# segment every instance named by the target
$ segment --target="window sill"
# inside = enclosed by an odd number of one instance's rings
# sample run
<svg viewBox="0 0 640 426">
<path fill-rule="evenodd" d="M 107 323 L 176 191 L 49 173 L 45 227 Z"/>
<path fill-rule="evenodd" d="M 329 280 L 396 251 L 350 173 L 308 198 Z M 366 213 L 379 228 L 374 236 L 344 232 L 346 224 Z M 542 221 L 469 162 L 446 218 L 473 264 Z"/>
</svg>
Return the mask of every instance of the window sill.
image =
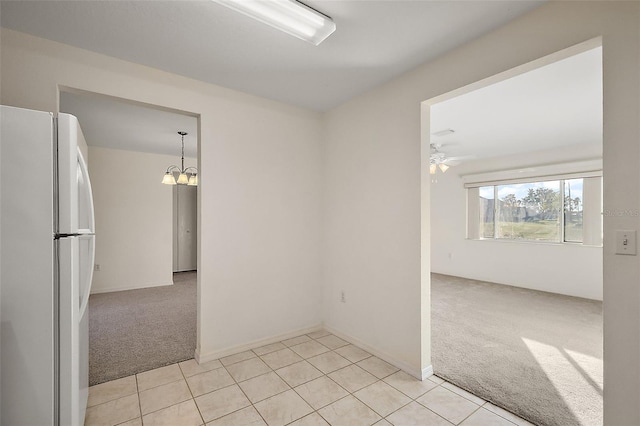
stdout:
<svg viewBox="0 0 640 426">
<path fill-rule="evenodd" d="M 604 245 L 591 245 L 575 242 L 558 242 L 546 241 L 524 240 L 498 239 L 492 239 L 488 238 L 484 239 L 466 238 L 467 241 L 490 242 L 501 244 L 516 244 L 523 245 L 556 246 L 570 246 L 574 247 L 597 248 L 602 248 Z"/>
</svg>

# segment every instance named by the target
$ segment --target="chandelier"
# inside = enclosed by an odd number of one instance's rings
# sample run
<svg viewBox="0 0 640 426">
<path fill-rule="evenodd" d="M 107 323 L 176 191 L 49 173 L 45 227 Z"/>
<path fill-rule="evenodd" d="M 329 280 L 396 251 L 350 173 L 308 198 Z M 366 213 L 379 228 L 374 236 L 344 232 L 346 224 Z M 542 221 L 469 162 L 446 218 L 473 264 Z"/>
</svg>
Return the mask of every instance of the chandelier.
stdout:
<svg viewBox="0 0 640 426">
<path fill-rule="evenodd" d="M 198 186 L 198 169 L 195 167 L 184 168 L 184 136 L 188 134 L 187 132 L 179 131 L 178 134 L 181 135 L 182 144 L 181 159 L 181 167 L 173 165 L 168 167 L 162 181 L 163 184 L 172 185 L 181 184 L 179 185 Z M 178 179 L 175 178 L 174 172 L 179 172 Z"/>
</svg>

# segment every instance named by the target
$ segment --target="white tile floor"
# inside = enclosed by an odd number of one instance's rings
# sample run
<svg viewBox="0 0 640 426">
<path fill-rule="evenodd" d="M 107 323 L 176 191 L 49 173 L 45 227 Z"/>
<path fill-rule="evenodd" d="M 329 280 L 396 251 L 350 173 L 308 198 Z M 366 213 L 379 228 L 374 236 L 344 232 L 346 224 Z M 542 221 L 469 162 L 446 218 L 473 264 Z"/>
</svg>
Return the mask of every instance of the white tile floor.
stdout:
<svg viewBox="0 0 640 426">
<path fill-rule="evenodd" d="M 91 387 L 85 425 L 170 425 L 174 426 L 225 425 L 350 425 L 428 425 L 499 426 L 531 425 L 526 421 L 435 376 L 421 382 L 382 360 L 325 331 L 319 331 L 199 365 L 193 359 Z"/>
</svg>

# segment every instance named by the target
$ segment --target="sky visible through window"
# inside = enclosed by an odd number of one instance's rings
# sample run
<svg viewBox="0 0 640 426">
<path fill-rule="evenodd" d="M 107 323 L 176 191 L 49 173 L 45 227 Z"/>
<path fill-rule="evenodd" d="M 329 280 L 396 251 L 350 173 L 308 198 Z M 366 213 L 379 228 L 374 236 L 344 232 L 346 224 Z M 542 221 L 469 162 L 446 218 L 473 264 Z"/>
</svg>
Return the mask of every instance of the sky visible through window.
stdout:
<svg viewBox="0 0 640 426">
<path fill-rule="evenodd" d="M 558 188 L 558 181 L 545 181 L 541 182 L 516 184 L 511 184 L 504 186 L 499 186 L 498 198 L 502 199 L 510 194 L 514 194 L 517 199 L 521 199 L 527 196 L 529 189 L 546 188 L 557 190 Z M 571 180 L 565 180 L 565 196 L 569 196 L 568 189 L 570 188 L 571 197 L 583 199 L 583 179 L 573 179 Z M 494 186 L 486 186 L 480 188 L 480 197 L 487 199 L 494 199 Z M 567 184 L 570 183 L 570 187 Z"/>
</svg>

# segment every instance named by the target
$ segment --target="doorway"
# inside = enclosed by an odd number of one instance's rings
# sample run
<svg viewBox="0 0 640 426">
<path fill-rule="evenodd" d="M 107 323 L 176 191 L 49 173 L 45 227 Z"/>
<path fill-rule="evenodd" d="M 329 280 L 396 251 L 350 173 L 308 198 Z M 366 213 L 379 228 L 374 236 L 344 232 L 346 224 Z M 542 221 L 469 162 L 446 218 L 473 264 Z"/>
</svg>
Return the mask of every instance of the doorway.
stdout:
<svg viewBox="0 0 640 426">
<path fill-rule="evenodd" d="M 198 164 L 199 116 L 195 114 L 74 89 L 60 89 L 60 111 L 73 114 L 78 118 L 88 144 L 89 173 L 93 189 L 96 223 L 96 262 L 89 306 L 89 380 L 91 386 L 194 357 L 197 339 L 197 261 L 185 263 L 182 268 L 189 271 L 174 286 L 174 186 L 162 184 L 169 167 L 179 163 L 192 174 Z M 182 251 L 194 250 L 198 240 L 198 205 L 192 202 L 185 223 L 190 237 Z M 196 199 L 197 186 L 191 186 L 188 195 L 179 198 Z M 181 164 L 181 132 L 188 134 L 184 141 L 184 160 Z"/>
<path fill-rule="evenodd" d="M 434 373 L 537 424 L 573 424 L 596 425 L 602 422 L 602 208 L 602 41 L 595 39 L 430 100 L 423 102 L 423 161 L 430 161 L 433 170 L 423 172 L 422 185 L 430 187 L 425 193 L 431 232 L 423 236 L 422 244 L 431 248 L 428 270 L 439 274 L 431 275 L 432 355 Z M 569 80 L 551 88 L 552 93 L 577 90 L 572 96 L 574 119 L 589 116 L 591 107 L 599 108 L 587 126 L 573 125 L 579 132 L 597 124 L 591 144 L 562 126 L 576 121 L 561 116 L 569 108 L 560 101 L 549 102 L 540 109 L 533 106 L 535 96 L 508 94 L 516 101 L 511 108 L 534 107 L 524 117 L 533 122 L 544 116 L 559 120 L 552 125 L 537 124 L 530 131 L 525 124 L 518 127 L 519 133 L 502 135 L 517 122 L 506 113 L 495 113 L 498 124 L 484 114 L 492 109 L 484 100 L 472 106 L 472 124 L 480 129 L 472 139 L 479 147 L 465 151 L 463 124 L 446 124 L 440 106 L 454 103 L 457 98 L 472 97 L 499 85 L 506 86 L 527 75 L 589 56 L 597 59 L 598 82 L 588 84 L 586 91 L 578 89 L 584 72 L 573 73 Z M 564 320 L 544 324 L 552 315 L 537 309 L 525 322 L 530 306 L 544 307 L 549 300 Z M 524 360 L 512 383 L 502 379 L 504 367 L 514 366 L 515 353 L 520 351 Z M 465 357 L 465 350 L 452 350 L 452 338 L 469 336 L 463 344 L 467 349 L 477 340 L 477 349 Z M 567 336 L 555 339 L 554 333 L 565 321 L 578 327 Z M 443 368 L 445 348 L 459 357 L 451 363 L 452 369 Z M 534 209 L 536 194 L 546 194 L 546 211 Z M 499 299 L 506 287 L 510 296 L 521 294 L 522 300 Z M 459 361 L 476 370 L 462 377 L 462 365 L 452 365 Z M 508 331 L 491 338 L 491 331 L 496 324 Z M 490 319 L 503 310 L 512 311 L 494 324 Z M 588 93 L 594 89 L 599 92 L 600 99 L 590 103 Z M 494 354 L 489 362 L 478 357 L 483 350 Z M 544 146 L 556 136 L 563 136 L 565 141 Z M 588 270 L 586 281 L 574 273 Z M 453 114 L 457 119 L 467 113 L 460 109 Z M 494 142 L 505 138 L 509 144 L 499 146 Z M 577 392 L 566 384 L 572 380 L 577 384 Z M 530 84 L 529 90 L 543 90 Z M 580 224 L 580 236 L 574 233 Z"/>
</svg>

